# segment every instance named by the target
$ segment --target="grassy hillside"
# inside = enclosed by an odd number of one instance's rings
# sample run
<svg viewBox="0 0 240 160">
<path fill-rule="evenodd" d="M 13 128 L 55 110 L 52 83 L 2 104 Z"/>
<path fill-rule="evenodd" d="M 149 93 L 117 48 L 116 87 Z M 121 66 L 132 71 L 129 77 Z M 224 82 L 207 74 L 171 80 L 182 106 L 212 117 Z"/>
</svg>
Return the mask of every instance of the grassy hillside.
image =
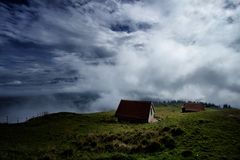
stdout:
<svg viewBox="0 0 240 160">
<path fill-rule="evenodd" d="M 110 112 L 90 114 L 59 113 L 33 119 L 25 123 L 17 124 L 0 124 L 0 159 L 40 159 L 44 160 L 59 159 L 112 159 L 116 160 L 133 159 L 170 159 L 168 160 L 177 159 L 240 159 L 240 110 L 233 109 L 225 110 L 214 110 L 208 109 L 207 111 L 196 113 L 181 113 L 180 107 L 176 106 L 160 106 L 156 108 L 156 116 L 159 121 L 152 124 L 137 124 L 119 123 L 115 121 L 114 112 Z"/>
</svg>

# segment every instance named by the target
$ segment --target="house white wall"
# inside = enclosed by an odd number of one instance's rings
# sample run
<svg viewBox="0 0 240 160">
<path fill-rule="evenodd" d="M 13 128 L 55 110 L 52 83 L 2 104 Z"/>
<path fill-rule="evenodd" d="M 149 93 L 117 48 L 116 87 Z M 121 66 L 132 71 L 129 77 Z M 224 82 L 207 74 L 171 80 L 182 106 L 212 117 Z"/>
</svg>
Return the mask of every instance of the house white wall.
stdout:
<svg viewBox="0 0 240 160">
<path fill-rule="evenodd" d="M 154 111 L 153 106 L 151 106 L 148 119 L 148 122 L 152 122 L 154 120 L 154 116 L 155 112 Z"/>
</svg>

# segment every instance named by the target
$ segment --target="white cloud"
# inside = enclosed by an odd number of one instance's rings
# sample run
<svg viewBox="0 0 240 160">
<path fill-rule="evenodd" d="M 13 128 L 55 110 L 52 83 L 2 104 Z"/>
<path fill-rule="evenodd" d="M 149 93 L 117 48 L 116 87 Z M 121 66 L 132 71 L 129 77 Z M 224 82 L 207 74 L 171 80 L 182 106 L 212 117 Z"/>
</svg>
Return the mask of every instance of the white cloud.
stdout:
<svg viewBox="0 0 240 160">
<path fill-rule="evenodd" d="M 234 44 L 239 43 L 240 35 L 240 12 L 239 1 L 231 1 L 237 6 L 232 9 L 224 7 L 227 5 L 225 0 L 214 0 L 194 1 L 188 0 L 180 1 L 172 0 L 154 1 L 154 0 L 131 3 L 121 3 L 117 1 L 108 0 L 103 3 L 92 1 L 83 6 L 77 7 L 65 6 L 65 10 L 48 8 L 43 2 L 41 8 L 33 7 L 38 13 L 38 19 L 32 22 L 27 18 L 28 14 L 22 13 L 22 17 L 26 22 L 16 26 L 10 23 L 6 24 L 10 31 L 5 34 L 21 41 L 33 41 L 40 45 L 52 46 L 49 49 L 56 57 L 51 60 L 63 68 L 69 68 L 77 71 L 77 75 L 83 77 L 73 86 L 63 86 L 64 90 L 77 92 L 94 91 L 102 95 L 102 99 L 98 99 L 94 104 L 94 108 L 98 106 L 113 107 L 122 98 L 137 98 L 136 95 L 140 97 L 156 97 L 170 99 L 185 99 L 209 101 L 217 104 L 227 102 L 237 106 L 240 102 L 236 98 L 240 93 L 240 78 L 239 65 L 240 57 L 239 48 Z M 138 29 L 136 26 L 144 22 L 150 26 L 146 29 Z M 111 30 L 111 24 L 120 24 L 120 31 Z M 29 24 L 27 30 L 22 27 L 27 25 L 25 24 Z M 128 31 L 133 26 L 135 26 L 134 30 Z M 0 39 L 1 43 L 5 39 Z M 123 27 L 120 23 L 124 23 Z"/>
</svg>

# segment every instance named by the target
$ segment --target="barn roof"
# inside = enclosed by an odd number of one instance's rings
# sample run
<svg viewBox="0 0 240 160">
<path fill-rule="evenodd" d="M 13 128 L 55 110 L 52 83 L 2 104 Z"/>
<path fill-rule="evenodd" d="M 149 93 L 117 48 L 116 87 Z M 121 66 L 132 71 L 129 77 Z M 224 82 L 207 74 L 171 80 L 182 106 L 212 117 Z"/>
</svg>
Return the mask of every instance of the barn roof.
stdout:
<svg viewBox="0 0 240 160">
<path fill-rule="evenodd" d="M 183 109 L 184 107 L 186 111 L 200 111 L 204 110 L 204 108 L 203 104 L 199 103 L 194 103 L 190 102 L 192 103 L 186 103 L 183 105 Z"/>
<path fill-rule="evenodd" d="M 148 119 L 150 110 L 151 108 L 152 102 L 148 101 L 135 101 L 125 100 L 121 100 L 121 101 L 116 112 L 115 116 L 119 116 L 128 118 L 143 119 Z"/>
</svg>

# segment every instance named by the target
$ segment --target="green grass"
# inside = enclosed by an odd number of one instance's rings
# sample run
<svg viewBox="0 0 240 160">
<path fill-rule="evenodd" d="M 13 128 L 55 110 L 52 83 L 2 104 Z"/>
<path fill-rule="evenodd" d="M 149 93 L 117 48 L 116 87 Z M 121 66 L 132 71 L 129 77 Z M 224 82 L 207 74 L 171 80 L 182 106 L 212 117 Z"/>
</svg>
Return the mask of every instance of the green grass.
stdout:
<svg viewBox="0 0 240 160">
<path fill-rule="evenodd" d="M 192 113 L 181 113 L 180 106 L 160 106 L 156 108 L 156 118 L 160 121 L 150 124 L 142 124 L 120 123 L 115 120 L 114 112 L 108 112 L 89 114 L 61 113 L 52 114 L 30 120 L 26 123 L 14 124 L 0 124 L 0 159 L 40 159 L 46 160 L 57 159 L 82 159 L 113 159 L 117 160 L 138 159 L 150 159 L 148 160 L 160 159 L 217 159 L 240 159 L 240 110 L 235 109 L 219 110 L 208 109 L 204 112 Z"/>
</svg>

